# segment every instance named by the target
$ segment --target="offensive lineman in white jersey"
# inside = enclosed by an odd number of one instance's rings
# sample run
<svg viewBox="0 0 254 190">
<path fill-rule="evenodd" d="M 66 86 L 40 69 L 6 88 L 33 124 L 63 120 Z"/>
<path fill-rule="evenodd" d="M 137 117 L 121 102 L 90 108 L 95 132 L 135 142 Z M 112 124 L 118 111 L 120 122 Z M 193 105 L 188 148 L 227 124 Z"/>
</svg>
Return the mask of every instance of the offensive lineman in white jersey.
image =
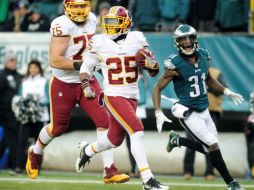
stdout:
<svg viewBox="0 0 254 190">
<path fill-rule="evenodd" d="M 71 115 L 71 113 L 77 103 L 82 108 L 93 121 L 97 128 L 97 138 L 107 133 L 109 125 L 109 118 L 107 110 L 99 106 L 96 100 L 92 100 L 90 101 L 85 98 L 80 84 L 79 74 L 79 70 L 84 58 L 84 53 L 86 50 L 89 39 L 94 35 L 96 27 L 96 18 L 94 14 L 90 12 L 90 0 L 64 0 L 65 15 L 55 18 L 51 24 L 50 61 L 50 65 L 52 68 L 52 77 L 50 83 L 50 98 L 51 120 L 49 125 L 44 126 L 41 131 L 35 145 L 29 148 L 28 156 L 26 166 L 27 175 L 33 179 L 37 178 L 39 167 L 42 157 L 43 149 L 52 141 L 54 137 L 58 137 L 66 131 Z M 104 169 L 104 183 L 122 183 L 129 180 L 129 176 L 124 174 L 120 174 L 113 163 L 113 156 L 112 151 L 107 151 L 102 154 Z M 95 77 L 91 77 L 91 84 L 96 91 L 95 97 L 100 95 L 101 89 L 98 82 Z"/>
<path fill-rule="evenodd" d="M 147 48 L 148 45 L 142 32 L 134 32 L 130 31 L 132 20 L 129 11 L 123 7 L 119 6 L 114 6 L 109 11 L 109 13 L 102 18 L 102 26 L 104 34 L 93 36 L 91 40 L 91 49 L 86 54 L 84 62 L 81 67 L 80 74 L 82 88 L 86 97 L 89 99 L 95 98 L 96 89 L 92 88 L 91 81 L 94 66 L 99 66 L 102 70 L 105 88 L 104 95 L 99 102 L 101 105 L 105 104 L 110 113 L 110 125 L 108 133 L 97 140 L 96 142 L 89 144 L 81 143 L 84 145 L 76 162 L 76 171 L 80 172 L 91 157 L 98 153 L 121 145 L 126 135 L 130 135 L 131 147 L 131 151 L 136 161 L 143 183 L 143 189 L 148 190 L 165 190 L 170 188 L 163 185 L 155 179 L 148 165 L 142 138 L 144 129 L 142 122 L 137 118 L 136 113 L 138 93 L 138 87 L 137 83 L 138 73 L 138 65 L 149 72 L 149 76 L 155 76 L 159 70 L 159 65 L 154 59 L 152 55 Z M 136 55 L 137 51 L 145 48 L 149 55 L 144 56 L 144 64 L 137 64 L 136 60 Z"/>
</svg>

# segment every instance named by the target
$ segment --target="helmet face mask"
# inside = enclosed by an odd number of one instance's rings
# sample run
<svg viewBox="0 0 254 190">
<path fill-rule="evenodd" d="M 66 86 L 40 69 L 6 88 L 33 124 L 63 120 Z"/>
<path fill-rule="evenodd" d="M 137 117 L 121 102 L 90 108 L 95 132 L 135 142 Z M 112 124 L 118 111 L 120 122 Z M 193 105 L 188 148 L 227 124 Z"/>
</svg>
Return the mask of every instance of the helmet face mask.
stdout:
<svg viewBox="0 0 254 190">
<path fill-rule="evenodd" d="M 175 30 L 174 35 L 175 46 L 176 46 L 179 52 L 179 53 L 183 54 L 187 56 L 192 56 L 195 52 L 198 46 L 197 34 L 196 30 L 192 27 L 188 25 L 184 24 L 185 25 L 181 25 Z"/>
<path fill-rule="evenodd" d="M 108 14 L 104 15 L 102 18 L 102 24 L 103 32 L 108 35 L 112 38 L 114 39 L 118 37 L 119 35 L 128 33 L 129 29 L 130 30 L 132 23 L 131 15 L 130 14 L 128 10 L 123 7 L 119 6 L 115 6 L 110 9 Z"/>
<path fill-rule="evenodd" d="M 89 0 L 64 0 L 64 4 L 65 14 L 68 18 L 74 21 L 74 22 L 81 23 L 85 22 L 87 19 L 91 9 L 90 2 Z"/>
</svg>

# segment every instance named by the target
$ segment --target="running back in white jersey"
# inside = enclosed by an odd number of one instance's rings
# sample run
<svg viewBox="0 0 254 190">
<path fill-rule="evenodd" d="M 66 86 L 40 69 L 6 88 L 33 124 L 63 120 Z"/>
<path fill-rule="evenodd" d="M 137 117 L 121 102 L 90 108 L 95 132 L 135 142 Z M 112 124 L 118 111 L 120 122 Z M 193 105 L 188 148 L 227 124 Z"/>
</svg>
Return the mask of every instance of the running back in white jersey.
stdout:
<svg viewBox="0 0 254 190">
<path fill-rule="evenodd" d="M 142 32 L 128 32 L 126 39 L 121 42 L 117 43 L 110 39 L 107 35 L 103 34 L 93 36 L 91 40 L 92 42 L 92 47 L 90 51 L 91 52 L 87 52 L 84 63 L 83 63 L 81 68 L 80 73 L 84 72 L 92 74 L 93 67 L 97 66 L 101 67 L 104 78 L 103 80 L 104 84 L 104 91 L 105 95 L 112 96 L 119 96 L 136 99 L 138 98 L 138 87 L 137 83 L 138 73 L 138 69 L 135 62 L 135 55 L 138 50 L 148 46 L 145 38 Z"/>
<path fill-rule="evenodd" d="M 66 58 L 78 61 L 80 61 L 84 60 L 84 55 L 88 45 L 89 39 L 94 35 L 96 27 L 96 18 L 94 14 L 90 12 L 87 20 L 85 24 L 78 25 L 76 24 L 67 17 L 64 15 L 58 17 L 52 21 L 50 31 L 52 36 L 60 37 L 69 36 L 71 37 L 68 47 L 66 51 L 65 56 Z M 55 77 L 64 82 L 71 83 L 80 83 L 79 72 L 80 71 L 74 70 L 67 70 L 52 68 L 52 73 Z"/>
</svg>

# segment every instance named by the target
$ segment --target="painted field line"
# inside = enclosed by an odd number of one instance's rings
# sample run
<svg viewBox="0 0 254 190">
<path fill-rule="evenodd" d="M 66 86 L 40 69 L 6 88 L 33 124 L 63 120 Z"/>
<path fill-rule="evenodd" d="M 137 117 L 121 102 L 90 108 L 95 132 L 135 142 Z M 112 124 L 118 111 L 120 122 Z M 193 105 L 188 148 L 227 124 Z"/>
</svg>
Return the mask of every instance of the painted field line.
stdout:
<svg viewBox="0 0 254 190">
<path fill-rule="evenodd" d="M 1 183 L 6 182 L 20 182 L 25 183 L 23 182 L 32 183 L 72 183 L 97 184 L 103 184 L 103 182 L 98 180 L 83 180 L 71 179 L 73 180 L 65 179 L 43 179 L 41 178 L 34 180 L 26 178 L 8 177 L 0 177 L 0 181 Z M 215 184 L 197 183 L 163 183 L 163 184 L 171 186 L 184 186 L 201 187 L 225 187 L 225 184 Z M 141 185 L 141 181 L 139 182 L 130 182 L 132 181 L 128 182 L 125 184 L 132 185 Z M 242 185 L 243 187 L 248 188 L 254 188 L 254 184 L 252 185 Z"/>
</svg>

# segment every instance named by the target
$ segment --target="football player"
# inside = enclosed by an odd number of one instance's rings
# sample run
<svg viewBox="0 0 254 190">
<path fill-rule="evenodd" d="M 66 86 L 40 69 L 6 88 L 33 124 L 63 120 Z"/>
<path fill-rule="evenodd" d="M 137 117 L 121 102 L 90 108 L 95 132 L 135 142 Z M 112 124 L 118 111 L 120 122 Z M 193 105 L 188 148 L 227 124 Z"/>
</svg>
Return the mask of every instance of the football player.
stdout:
<svg viewBox="0 0 254 190">
<path fill-rule="evenodd" d="M 52 141 L 54 137 L 58 137 L 66 131 L 71 115 L 71 113 L 77 104 L 85 111 L 95 124 L 97 128 L 97 136 L 99 137 L 107 133 L 109 125 L 109 119 L 107 110 L 99 106 L 96 100 L 88 101 L 84 96 L 80 85 L 79 70 L 84 58 L 84 52 L 86 51 L 89 39 L 94 35 L 96 27 L 96 18 L 94 14 L 90 12 L 90 0 L 64 0 L 65 15 L 58 17 L 52 21 L 50 30 L 51 34 L 50 49 L 50 65 L 52 68 L 52 77 L 50 81 L 50 101 L 51 119 L 50 124 L 42 128 L 35 146 L 29 148 L 26 169 L 28 176 L 34 179 L 38 176 L 39 164 L 42 158 L 43 149 Z M 119 173 L 113 162 L 113 155 L 111 151 L 102 153 L 104 168 L 104 183 L 119 183 L 128 181 L 129 176 Z M 91 77 L 91 84 L 92 88 L 96 89 L 95 97 L 102 91 L 95 77 Z"/>
<path fill-rule="evenodd" d="M 212 77 L 208 70 L 210 59 L 210 55 L 208 51 L 204 49 L 198 48 L 197 32 L 193 27 L 184 24 L 179 26 L 174 33 L 175 44 L 178 50 L 179 54 L 169 56 L 169 58 L 165 60 L 165 71 L 156 84 L 153 91 L 153 100 L 155 111 L 158 132 L 162 131 L 162 126 L 165 120 L 167 119 L 160 108 L 161 91 L 173 80 L 174 89 L 179 99 L 179 101 L 172 106 L 171 110 L 174 117 L 178 118 L 182 126 L 193 136 L 195 140 L 181 137 L 174 131 L 170 131 L 169 136 L 169 141 L 167 145 L 167 151 L 170 152 L 174 147 L 181 146 L 185 146 L 205 154 L 209 154 L 211 162 L 221 175 L 226 183 L 228 190 L 242 190 L 243 188 L 232 178 L 222 157 L 218 142 L 218 137 L 217 130 L 208 110 L 208 98 L 206 85 L 210 88 L 219 93 L 231 97 L 236 104 L 243 102 L 243 97 L 239 94 L 233 92 L 219 83 L 217 80 Z"/>
<path fill-rule="evenodd" d="M 110 113 L 110 125 L 108 133 L 93 143 L 89 144 L 84 144 L 76 163 L 76 171 L 80 172 L 87 162 L 89 162 L 91 157 L 98 153 L 111 148 L 116 147 L 121 145 L 126 135 L 130 135 L 131 147 L 131 151 L 136 161 L 143 183 L 143 189 L 148 190 L 163 190 L 169 188 L 161 184 L 154 177 L 148 164 L 142 138 L 144 134 L 144 127 L 142 123 L 136 116 L 137 98 L 139 93 L 137 84 L 138 72 L 138 66 L 147 71 L 153 76 L 159 71 L 159 64 L 156 62 L 151 53 L 144 55 L 144 64 L 136 64 L 136 54 L 140 49 L 147 48 L 144 51 L 148 52 L 148 45 L 142 32 L 138 32 L 130 31 L 132 24 L 132 20 L 130 12 L 125 8 L 121 6 L 115 6 L 110 8 L 109 13 L 102 17 L 102 22 L 103 34 L 93 36 L 91 40 L 91 50 L 86 54 L 85 59 L 80 71 L 80 75 L 82 86 L 85 96 L 89 99 L 95 98 L 96 89 L 93 88 L 91 84 L 93 76 L 93 67 L 98 66 L 102 69 L 102 73 L 104 77 L 104 84 L 105 86 L 104 93 L 99 101 L 101 105 L 105 104 Z"/>
</svg>

